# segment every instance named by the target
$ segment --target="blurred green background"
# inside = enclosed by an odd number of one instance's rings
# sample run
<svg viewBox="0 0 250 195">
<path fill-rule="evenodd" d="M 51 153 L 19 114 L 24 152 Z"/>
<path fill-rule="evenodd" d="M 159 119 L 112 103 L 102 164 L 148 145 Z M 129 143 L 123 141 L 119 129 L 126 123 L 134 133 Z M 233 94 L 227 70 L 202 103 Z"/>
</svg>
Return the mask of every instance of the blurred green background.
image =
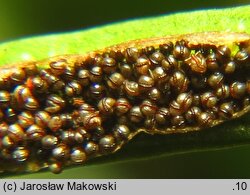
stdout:
<svg viewBox="0 0 250 195">
<path fill-rule="evenodd" d="M 39 0 L 0 0 L 0 42 L 25 36 L 33 35 L 56 32 L 60 32 L 72 30 L 81 29 L 123 20 L 172 13 L 180 11 L 212 8 L 229 7 L 236 6 L 250 3 L 250 0 L 211 0 L 207 1 L 201 0 L 176 0 L 172 1 L 166 0 L 129 0 L 125 1 L 111 0 L 100 1 L 92 0 L 72 0 L 68 1 L 58 0 L 43 1 Z"/>
<path fill-rule="evenodd" d="M 161 0 L 143 0 L 121 1 L 114 0 L 98 1 L 73 0 L 69 1 L 56 0 L 50 1 L 14 0 L 10 1 L 6 0 L 0 0 L 0 42 L 36 35 L 77 30 L 129 19 L 139 18 L 190 10 L 195 10 L 211 8 L 232 7 L 250 3 L 250 0 L 227 0 L 223 1 L 215 0 L 203 1 L 205 0 L 177 0 L 173 1 Z M 245 146 L 234 148 L 220 150 L 206 151 L 201 151 L 170 156 L 161 156 L 148 158 L 145 154 L 143 158 L 138 155 L 139 161 L 134 153 L 134 159 L 126 160 L 126 157 L 131 148 L 136 147 L 134 143 L 139 141 L 144 138 L 142 136 L 132 141 L 131 146 L 126 146 L 124 149 L 113 155 L 92 161 L 88 165 L 84 167 L 69 168 L 59 175 L 54 175 L 48 172 L 41 172 L 35 174 L 23 175 L 18 176 L 20 178 L 250 178 L 250 146 Z M 157 137 L 146 138 L 153 142 L 157 142 Z M 8 175 L 8 174 L 3 176 L 18 178 L 17 175 Z M 162 165 L 160 170 L 158 165 Z"/>
</svg>

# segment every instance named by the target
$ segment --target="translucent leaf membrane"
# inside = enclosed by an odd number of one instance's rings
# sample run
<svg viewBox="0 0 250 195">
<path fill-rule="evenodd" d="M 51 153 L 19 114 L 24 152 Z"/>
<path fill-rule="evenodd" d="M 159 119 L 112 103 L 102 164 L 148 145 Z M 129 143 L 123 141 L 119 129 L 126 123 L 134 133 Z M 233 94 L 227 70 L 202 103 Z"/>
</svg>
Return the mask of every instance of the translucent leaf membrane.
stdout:
<svg viewBox="0 0 250 195">
<path fill-rule="evenodd" d="M 131 41 L 82 55 L 63 55 L 49 58 L 41 61 L 27 62 L 1 67 L 0 84 L 0 125 L 1 171 L 36 171 L 47 166 L 55 173 L 59 173 L 64 166 L 75 164 L 83 164 L 87 159 L 112 153 L 119 149 L 128 141 L 141 131 L 152 134 L 165 134 L 184 133 L 206 129 L 241 116 L 249 111 L 250 82 L 249 78 L 250 44 L 250 35 L 241 33 L 206 32 Z"/>
<path fill-rule="evenodd" d="M 250 6 L 240 6 L 242 7 L 237 7 L 222 9 L 216 9 L 204 10 L 164 15 L 125 21 L 120 21 L 116 23 L 96 27 L 72 32 L 68 32 L 32 37 L 24 38 L 0 44 L 0 63 L 1 65 L 28 60 L 40 60 L 49 57 L 64 54 L 80 54 L 107 47 L 111 45 L 138 39 L 156 37 L 162 37 L 168 35 L 185 34 L 190 33 L 212 31 L 235 32 L 243 32 L 250 33 L 250 19 L 249 14 L 250 10 Z"/>
</svg>

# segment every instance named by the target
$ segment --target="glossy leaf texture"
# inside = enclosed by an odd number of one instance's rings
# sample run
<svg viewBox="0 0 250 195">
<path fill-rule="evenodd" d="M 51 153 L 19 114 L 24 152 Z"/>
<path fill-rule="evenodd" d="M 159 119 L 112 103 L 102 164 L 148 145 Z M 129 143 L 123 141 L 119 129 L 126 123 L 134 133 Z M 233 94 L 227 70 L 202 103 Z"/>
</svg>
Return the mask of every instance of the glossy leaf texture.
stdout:
<svg viewBox="0 0 250 195">
<path fill-rule="evenodd" d="M 90 160 L 85 165 L 69 168 L 59 175 L 53 175 L 52 173 L 45 171 L 29 174 L 18 175 L 6 173 L 0 175 L 0 177 L 13 178 L 198 178 L 203 177 L 207 178 L 250 177 L 250 170 L 249 166 L 250 160 L 250 114 L 247 114 L 240 118 L 215 127 L 198 132 L 194 132 L 186 134 L 166 135 L 147 135 L 141 134 L 124 146 L 121 150 L 114 154 Z M 38 60 L 57 55 L 64 54 L 84 53 L 130 40 L 186 33 L 213 31 L 225 31 L 250 33 L 250 6 L 242 6 L 242 7 L 222 9 L 218 10 L 206 10 L 191 12 L 126 21 L 108 25 L 80 31 L 21 39 L 0 44 L 0 64 L 4 65 L 27 60 Z"/>
</svg>

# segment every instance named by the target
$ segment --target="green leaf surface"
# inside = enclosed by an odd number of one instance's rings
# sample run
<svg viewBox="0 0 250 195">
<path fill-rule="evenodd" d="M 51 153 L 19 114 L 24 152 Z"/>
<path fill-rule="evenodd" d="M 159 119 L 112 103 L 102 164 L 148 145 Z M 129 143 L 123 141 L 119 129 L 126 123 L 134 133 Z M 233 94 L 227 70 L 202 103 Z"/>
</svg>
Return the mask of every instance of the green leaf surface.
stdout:
<svg viewBox="0 0 250 195">
<path fill-rule="evenodd" d="M 60 54 L 83 53 L 106 47 L 112 45 L 130 40 L 164 36 L 174 34 L 180 34 L 196 32 L 213 31 L 217 31 L 250 32 L 250 18 L 249 16 L 250 6 L 242 6 L 242 7 L 226 9 L 196 11 L 163 16 L 126 21 L 89 29 L 67 33 L 47 35 L 18 40 L 11 42 L 4 43 L 0 45 L 0 64 L 6 64 L 15 62 L 29 58 L 37 60 Z"/>
<path fill-rule="evenodd" d="M 250 115 L 248 114 L 241 118 L 203 131 L 185 134 L 167 135 L 147 135 L 143 134 L 139 135 L 115 154 L 110 155 L 90 160 L 86 165 L 68 168 L 62 173 L 58 175 L 54 175 L 47 171 L 43 171 L 36 173 L 18 175 L 6 173 L 0 175 L 0 177 L 11 178 L 181 178 L 218 178 L 243 177 L 250 178 Z M 38 60 L 52 56 L 61 54 L 82 53 L 102 48 L 129 40 L 164 36 L 172 34 L 180 34 L 196 32 L 213 31 L 222 31 L 243 32 L 250 33 L 250 6 L 244 6 L 235 8 L 215 10 L 206 10 L 140 19 L 122 22 L 80 31 L 22 39 L 10 42 L 0 44 L 0 65 L 18 62 L 25 60 Z"/>
</svg>

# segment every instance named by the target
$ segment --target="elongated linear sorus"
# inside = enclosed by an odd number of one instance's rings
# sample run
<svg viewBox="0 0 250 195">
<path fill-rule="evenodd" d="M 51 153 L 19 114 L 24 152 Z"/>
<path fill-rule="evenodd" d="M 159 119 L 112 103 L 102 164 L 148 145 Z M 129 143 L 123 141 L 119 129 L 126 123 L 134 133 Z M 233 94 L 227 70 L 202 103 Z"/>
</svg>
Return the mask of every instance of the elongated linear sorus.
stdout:
<svg viewBox="0 0 250 195">
<path fill-rule="evenodd" d="M 28 62 L 0 67 L 0 171 L 35 171 L 49 166 L 52 172 L 59 173 L 63 166 L 71 164 L 81 164 L 90 158 L 114 152 L 139 132 L 166 134 L 177 133 L 186 133 L 190 131 L 195 131 L 214 126 L 230 119 L 239 117 L 249 111 L 250 106 L 250 35 L 239 33 L 209 32 L 192 34 L 172 36 L 133 41 L 113 46 L 83 55 L 62 55 L 35 62 Z"/>
</svg>

